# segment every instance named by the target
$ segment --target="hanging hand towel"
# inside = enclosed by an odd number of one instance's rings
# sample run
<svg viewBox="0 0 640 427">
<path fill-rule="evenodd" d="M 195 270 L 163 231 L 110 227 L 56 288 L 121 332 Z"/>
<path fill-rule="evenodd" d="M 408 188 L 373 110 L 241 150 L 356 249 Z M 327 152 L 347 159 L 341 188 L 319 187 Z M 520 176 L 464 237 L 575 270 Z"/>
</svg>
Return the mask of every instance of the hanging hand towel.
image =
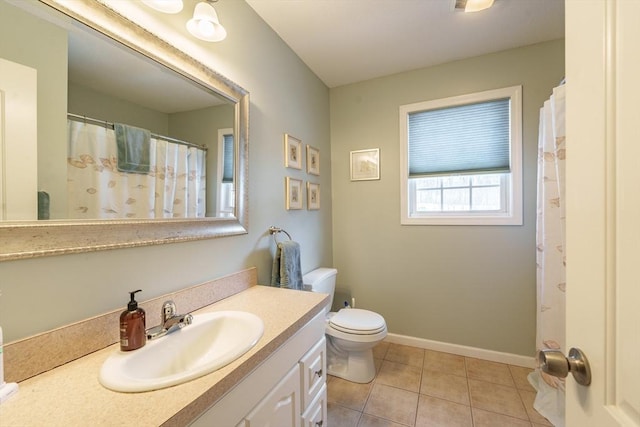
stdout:
<svg viewBox="0 0 640 427">
<path fill-rule="evenodd" d="M 298 243 L 293 241 L 278 242 L 272 269 L 272 274 L 271 285 L 286 288 L 300 290 L 303 288 L 303 284 L 300 259 L 300 248 Z"/>
<path fill-rule="evenodd" d="M 115 122 L 114 127 L 118 151 L 117 158 L 118 170 L 122 172 L 143 173 L 150 173 L 150 142 L 151 136 L 150 131 L 143 129 Z"/>
</svg>

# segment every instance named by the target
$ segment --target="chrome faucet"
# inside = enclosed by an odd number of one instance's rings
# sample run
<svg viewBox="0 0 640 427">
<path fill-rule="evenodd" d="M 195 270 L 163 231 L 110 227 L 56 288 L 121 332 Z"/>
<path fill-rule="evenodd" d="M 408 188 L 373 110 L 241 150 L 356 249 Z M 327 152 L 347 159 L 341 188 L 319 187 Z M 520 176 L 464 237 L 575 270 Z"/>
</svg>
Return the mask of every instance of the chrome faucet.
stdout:
<svg viewBox="0 0 640 427">
<path fill-rule="evenodd" d="M 161 321 L 160 325 L 151 328 L 146 331 L 147 339 L 151 340 L 159 338 L 169 333 L 182 328 L 192 323 L 193 319 L 192 314 L 176 314 L 176 304 L 170 300 L 163 303 L 161 314 Z"/>
</svg>

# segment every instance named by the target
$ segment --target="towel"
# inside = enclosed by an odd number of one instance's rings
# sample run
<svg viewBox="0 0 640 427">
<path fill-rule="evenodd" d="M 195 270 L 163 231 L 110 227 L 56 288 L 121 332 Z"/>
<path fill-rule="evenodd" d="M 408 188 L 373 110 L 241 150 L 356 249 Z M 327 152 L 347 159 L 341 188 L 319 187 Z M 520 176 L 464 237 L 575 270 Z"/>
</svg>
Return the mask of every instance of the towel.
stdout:
<svg viewBox="0 0 640 427">
<path fill-rule="evenodd" d="M 37 197 L 38 213 L 38 220 L 46 220 L 50 219 L 50 197 L 48 193 L 44 191 L 38 191 L 37 193 L 38 199 Z"/>
<path fill-rule="evenodd" d="M 150 173 L 150 142 L 151 136 L 150 131 L 119 123 L 115 123 L 114 128 L 116 139 L 118 152 L 117 154 L 118 170 L 122 172 L 143 173 Z"/>
<path fill-rule="evenodd" d="M 300 290 L 303 288 L 303 284 L 300 259 L 300 247 L 298 243 L 294 241 L 284 241 L 277 244 L 276 254 L 273 261 L 271 286 Z"/>
</svg>

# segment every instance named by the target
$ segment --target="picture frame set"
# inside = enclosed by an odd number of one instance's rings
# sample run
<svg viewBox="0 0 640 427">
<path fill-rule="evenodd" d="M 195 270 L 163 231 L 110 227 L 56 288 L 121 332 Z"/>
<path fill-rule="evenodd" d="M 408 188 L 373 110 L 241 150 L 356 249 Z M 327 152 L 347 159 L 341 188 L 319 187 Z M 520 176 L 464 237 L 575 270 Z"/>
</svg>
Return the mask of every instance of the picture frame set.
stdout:
<svg viewBox="0 0 640 427">
<path fill-rule="evenodd" d="M 284 164 L 286 168 L 301 170 L 303 161 L 302 140 L 286 133 L 284 135 Z M 285 206 L 286 210 L 299 210 L 303 209 L 303 193 L 305 188 L 303 180 L 287 176 L 285 178 Z M 320 150 L 310 145 L 306 145 L 306 173 L 310 175 L 320 176 Z M 320 184 L 308 181 L 306 185 L 307 210 L 320 210 Z"/>
</svg>

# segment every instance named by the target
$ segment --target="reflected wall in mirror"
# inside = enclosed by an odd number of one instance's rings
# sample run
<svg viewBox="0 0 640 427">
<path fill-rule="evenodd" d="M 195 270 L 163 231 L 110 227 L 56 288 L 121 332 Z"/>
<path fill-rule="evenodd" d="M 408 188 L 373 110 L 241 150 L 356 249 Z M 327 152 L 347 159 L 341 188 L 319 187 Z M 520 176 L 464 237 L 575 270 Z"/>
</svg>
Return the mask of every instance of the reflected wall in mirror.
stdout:
<svg viewBox="0 0 640 427">
<path fill-rule="evenodd" d="M 248 110 L 248 92 L 98 2 L 83 2 L 0 0 L 0 38 L 16 41 L 0 45 L 0 71 L 3 82 L 17 80 L 4 77 L 34 74 L 33 80 L 15 84 L 35 86 L 36 98 L 22 115 L 32 120 L 13 119 L 10 95 L 8 107 L 0 111 L 7 125 L 1 143 L 5 154 L 0 160 L 0 176 L 5 177 L 1 187 L 0 260 L 241 234 L 247 232 Z M 16 94 L 16 88 L 2 86 L 0 92 Z"/>
</svg>

